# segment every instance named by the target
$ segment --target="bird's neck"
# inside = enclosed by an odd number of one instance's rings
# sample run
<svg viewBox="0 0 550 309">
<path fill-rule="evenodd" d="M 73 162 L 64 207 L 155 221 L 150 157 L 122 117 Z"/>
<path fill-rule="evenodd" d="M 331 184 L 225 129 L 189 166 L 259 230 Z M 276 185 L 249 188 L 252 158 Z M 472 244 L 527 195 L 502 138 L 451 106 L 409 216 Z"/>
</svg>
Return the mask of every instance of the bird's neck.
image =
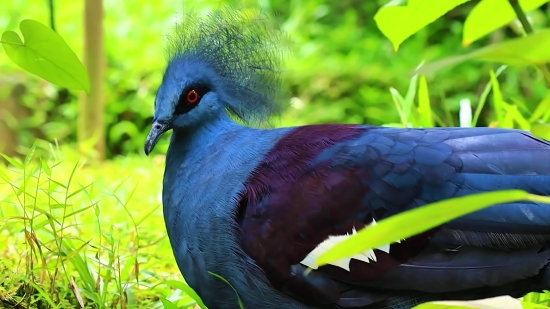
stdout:
<svg viewBox="0 0 550 309">
<path fill-rule="evenodd" d="M 194 230 L 202 223 L 195 219 L 196 215 L 202 218 L 217 216 L 227 219 L 231 218 L 231 208 L 226 206 L 222 208 L 220 202 L 229 203 L 229 197 L 235 196 L 235 192 L 226 192 L 231 187 L 224 184 L 223 178 L 232 165 L 227 163 L 240 159 L 237 146 L 242 135 L 249 134 L 253 130 L 237 124 L 227 117 L 220 117 L 214 121 L 186 130 L 174 130 L 166 157 L 166 165 L 163 184 L 163 205 L 165 221 L 169 235 L 185 234 L 189 231 L 181 234 L 180 228 Z M 172 239 L 174 249 L 178 251 L 179 241 Z"/>
<path fill-rule="evenodd" d="M 265 281 L 261 274 L 255 274 L 256 281 L 248 279 L 252 275 L 241 270 L 254 268 L 239 247 L 237 242 L 235 214 L 237 210 L 238 196 L 244 189 L 244 184 L 261 161 L 282 136 L 288 133 L 289 129 L 260 130 L 241 126 L 224 117 L 210 124 L 190 132 L 177 131 L 173 134 L 167 155 L 163 189 L 163 202 L 164 216 L 167 230 L 177 263 L 187 282 L 201 294 L 213 301 L 217 299 L 231 299 L 236 293 L 227 285 L 206 272 L 211 271 L 229 280 L 238 287 L 247 291 L 247 283 Z"/>
<path fill-rule="evenodd" d="M 170 147 L 167 155 L 171 156 L 175 150 L 179 155 L 183 152 L 189 153 L 186 155 L 191 155 L 196 151 L 201 152 L 205 147 L 219 136 L 232 131 L 236 131 L 245 127 L 234 123 L 226 113 L 221 113 L 215 118 L 189 128 L 175 128 L 170 143 Z"/>
<path fill-rule="evenodd" d="M 168 208 L 183 205 L 190 211 L 206 211 L 210 210 L 218 214 L 234 210 L 227 206 L 243 188 L 243 184 L 265 155 L 273 146 L 289 129 L 283 129 L 263 130 L 246 127 L 233 122 L 228 116 L 224 115 L 209 123 L 195 128 L 191 131 L 176 130 L 172 136 L 166 159 L 166 167 L 164 176 L 163 201 L 166 214 L 171 212 Z M 207 199 L 209 204 L 215 201 L 220 203 L 210 205 L 208 210 L 202 209 L 203 205 L 197 202 L 197 192 L 201 193 L 200 197 Z M 223 186 L 233 180 L 233 185 Z M 213 209 L 218 207 L 224 209 Z"/>
</svg>

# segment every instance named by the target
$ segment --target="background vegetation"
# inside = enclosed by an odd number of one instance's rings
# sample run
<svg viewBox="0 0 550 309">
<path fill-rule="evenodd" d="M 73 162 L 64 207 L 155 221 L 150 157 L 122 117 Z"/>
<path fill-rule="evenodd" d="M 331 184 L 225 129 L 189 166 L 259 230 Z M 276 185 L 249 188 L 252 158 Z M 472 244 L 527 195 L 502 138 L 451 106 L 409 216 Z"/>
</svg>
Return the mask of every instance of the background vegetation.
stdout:
<svg viewBox="0 0 550 309">
<path fill-rule="evenodd" d="M 156 149 L 157 157 L 144 158 L 142 147 L 152 116 L 152 103 L 164 69 L 164 36 L 182 10 L 192 7 L 200 14 L 233 1 L 188 1 L 184 3 L 164 0 L 149 2 L 129 0 L 104 2 L 104 76 L 100 100 L 104 110 L 104 126 L 82 108 L 82 102 L 92 102 L 81 92 L 58 87 L 24 71 L 8 60 L 6 53 L 0 53 L 0 151 L 4 153 L 5 165 L 0 168 L 0 305 L 15 308 L 152 308 L 184 308 L 194 305 L 193 292 L 182 282 L 166 237 L 160 204 L 161 179 L 168 138 L 164 137 Z M 411 78 L 411 71 L 424 61 L 430 61 L 465 52 L 522 35 L 522 26 L 515 20 L 463 48 L 463 22 L 479 1 L 467 1 L 407 39 L 396 52 L 391 41 L 382 34 L 373 18 L 385 1 L 264 0 L 260 1 L 239 1 L 240 5 L 258 6 L 276 13 L 275 22 L 288 32 L 293 42 L 292 53 L 285 64 L 286 87 L 290 95 L 289 105 L 278 125 L 296 125 L 310 123 L 339 122 L 402 126 L 438 125 L 443 126 L 468 125 L 470 105 L 479 116 L 476 124 L 529 129 L 548 120 L 550 103 L 542 74 L 533 67 L 501 67 L 501 63 L 465 62 L 421 78 Z M 84 53 L 85 19 L 94 20 L 85 9 L 89 2 L 58 0 L 55 4 L 54 27 L 79 57 Z M 4 5 L 0 20 L 0 30 L 18 30 L 20 20 L 30 18 L 51 26 L 50 11 L 45 1 L 20 0 Z M 105 128 L 99 139 L 105 144 L 93 152 L 81 150 L 87 142 L 78 139 L 79 115 L 87 126 Z M 535 31 L 548 27 L 550 12 L 547 3 L 527 13 Z M 533 303 L 548 302 L 544 295 L 533 295 Z M 410 27 L 396 18 L 395 27 Z"/>
</svg>

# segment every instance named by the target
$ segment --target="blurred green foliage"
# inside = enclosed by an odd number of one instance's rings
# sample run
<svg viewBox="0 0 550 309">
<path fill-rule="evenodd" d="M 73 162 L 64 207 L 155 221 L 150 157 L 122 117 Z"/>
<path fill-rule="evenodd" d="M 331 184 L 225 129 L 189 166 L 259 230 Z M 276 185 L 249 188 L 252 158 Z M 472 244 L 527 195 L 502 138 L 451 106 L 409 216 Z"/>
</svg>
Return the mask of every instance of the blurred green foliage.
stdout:
<svg viewBox="0 0 550 309">
<path fill-rule="evenodd" d="M 376 26 L 372 16 L 387 1 L 258 0 L 238 1 L 239 5 L 259 6 L 275 13 L 275 21 L 287 31 L 293 43 L 290 54 L 286 61 L 285 76 L 290 105 L 278 125 L 294 125 L 310 123 L 342 122 L 365 123 L 379 125 L 398 122 L 389 88 L 394 87 L 403 93 L 408 86 L 411 71 L 423 61 L 432 61 L 449 55 L 468 51 L 515 35 L 511 28 L 503 28 L 465 48 L 461 46 L 462 28 L 466 15 L 478 1 L 471 1 L 455 9 L 405 41 L 397 53 Z M 106 116 L 108 156 L 140 152 L 151 120 L 154 97 L 161 80 L 165 62 L 164 51 L 166 35 L 183 10 L 190 7 L 200 13 L 227 4 L 236 5 L 237 1 L 195 1 L 177 2 L 162 0 L 153 2 L 130 1 L 105 1 L 105 30 L 107 62 L 106 79 Z M 62 90 L 23 72 L 8 60 L 4 53 L 0 53 L 0 101 L 6 98 L 14 84 L 23 83 L 28 89 L 24 102 L 32 112 L 31 116 L 18 122 L 19 152 L 25 153 L 37 136 L 49 141 L 72 144 L 76 137 L 77 92 Z M 468 62 L 427 77 L 432 111 L 441 119 L 439 125 L 458 125 L 458 111 L 461 99 L 471 99 L 474 106 L 489 79 L 488 69 L 496 69 L 496 64 Z M 546 88 L 536 70 L 508 68 L 499 76 L 503 98 L 513 100 L 521 97 L 528 110 L 532 110 L 544 97 Z M 82 55 L 82 18 L 83 2 L 60 0 L 56 4 L 56 30 L 78 54 Z M 27 17 L 49 25 L 49 13 L 45 1 L 21 0 L 5 4 L 0 20 L 0 29 L 17 31 L 19 22 Z M 536 29 L 547 26 L 550 19 L 547 5 L 530 14 Z M 477 125 L 488 125 L 495 117 L 485 108 Z M 159 145 L 160 151 L 165 151 L 168 139 L 164 138 Z"/>
</svg>

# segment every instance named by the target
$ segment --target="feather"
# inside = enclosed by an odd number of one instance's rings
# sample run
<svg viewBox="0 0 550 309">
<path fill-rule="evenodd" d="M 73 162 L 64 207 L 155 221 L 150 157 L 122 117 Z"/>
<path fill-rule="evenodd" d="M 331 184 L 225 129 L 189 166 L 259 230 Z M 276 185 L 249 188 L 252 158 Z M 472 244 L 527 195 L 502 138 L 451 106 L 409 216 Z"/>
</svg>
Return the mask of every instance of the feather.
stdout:
<svg viewBox="0 0 550 309">
<path fill-rule="evenodd" d="M 458 245 L 465 245 L 481 247 L 488 247 L 504 249 L 512 249 L 533 247 L 550 244 L 550 234 L 531 234 L 509 233 L 497 233 L 451 229 L 446 227 L 438 231 L 438 232 L 431 238 L 437 242 Z"/>
<path fill-rule="evenodd" d="M 364 281 L 361 285 L 379 288 L 402 290 L 413 290 L 434 293 L 440 293 L 465 290 L 490 286 L 496 287 L 537 275 L 540 270 L 547 264 L 550 257 L 550 249 L 541 250 L 541 246 L 521 250 L 507 251 L 464 246 L 458 248 L 448 247 L 432 243 L 415 256 L 377 279 Z"/>
<path fill-rule="evenodd" d="M 442 199 L 498 189 L 517 188 L 550 195 L 550 165 L 541 166 L 530 161 L 514 163 L 521 166 L 509 167 L 512 157 L 500 154 L 511 149 L 517 158 L 547 156 L 549 148 L 546 143 L 515 131 L 494 129 L 399 129 L 346 125 L 320 125 L 294 128 L 274 146 L 248 180 L 241 198 L 248 200 L 239 222 L 241 246 L 264 271 L 273 285 L 280 288 L 291 275 L 290 269 L 300 264 L 310 267 L 315 256 L 372 222 L 409 209 Z M 376 250 L 344 260 L 313 270 L 340 281 L 362 286 L 401 290 L 414 290 L 434 293 L 453 292 L 440 287 L 455 282 L 462 282 L 457 289 L 466 290 L 507 284 L 536 275 L 546 264 L 549 255 L 540 245 L 521 248 L 505 245 L 513 243 L 511 235 L 542 235 L 550 226 L 549 205 L 518 202 L 498 205 L 452 221 L 441 227 L 391 245 L 388 250 Z M 449 236 L 440 233 L 441 228 L 463 231 L 460 235 L 467 240 L 458 243 L 459 251 L 434 251 L 437 241 Z M 484 248 L 481 241 L 473 239 L 474 232 L 482 232 L 494 242 L 496 235 L 508 235 L 501 248 L 515 250 L 511 252 Z M 518 264 L 522 260 L 527 261 L 526 265 L 504 275 L 497 275 L 504 270 Z M 493 140 L 490 147 L 480 148 L 476 138 L 487 139 Z M 482 155 L 497 158 L 488 162 L 471 160 Z M 453 258 L 439 268 L 430 265 L 449 257 Z M 528 240 L 534 237 L 522 236 L 514 240 Z M 481 245 L 476 247 L 464 246 L 473 242 Z M 419 281 L 407 280 L 416 275 Z M 499 259 L 506 259 L 506 264 L 499 263 Z"/>
<path fill-rule="evenodd" d="M 326 240 L 321 243 L 303 259 L 300 263 L 312 269 L 316 269 L 318 268 L 314 263 L 318 257 L 339 243 L 345 240 L 351 236 L 358 233 L 354 226 L 351 232 L 344 235 L 334 236 L 329 236 Z M 367 250 L 359 254 L 351 256 L 353 257 L 342 259 L 328 264 L 331 265 L 336 266 L 345 270 L 350 271 L 351 259 L 361 261 L 366 263 L 370 263 L 370 261 L 376 262 L 377 260 L 375 249 L 389 254 L 390 248 L 390 244 L 386 244 L 374 249 Z M 373 219 L 370 225 L 376 224 L 376 220 Z M 396 243 L 400 243 L 399 239 Z"/>
<path fill-rule="evenodd" d="M 183 64 L 196 66 L 203 72 L 195 74 L 199 76 L 209 73 L 207 83 L 212 84 L 219 96 L 223 98 L 220 102 L 233 114 L 246 123 L 266 122 L 271 115 L 280 113 L 282 106 L 282 98 L 280 70 L 286 43 L 286 37 L 283 32 L 276 30 L 271 26 L 267 15 L 250 10 L 237 11 L 225 9 L 212 12 L 203 17 L 192 11 L 187 14 L 181 23 L 176 24 L 168 40 L 169 44 L 167 52 L 169 62 L 167 70 L 182 68 Z"/>
</svg>

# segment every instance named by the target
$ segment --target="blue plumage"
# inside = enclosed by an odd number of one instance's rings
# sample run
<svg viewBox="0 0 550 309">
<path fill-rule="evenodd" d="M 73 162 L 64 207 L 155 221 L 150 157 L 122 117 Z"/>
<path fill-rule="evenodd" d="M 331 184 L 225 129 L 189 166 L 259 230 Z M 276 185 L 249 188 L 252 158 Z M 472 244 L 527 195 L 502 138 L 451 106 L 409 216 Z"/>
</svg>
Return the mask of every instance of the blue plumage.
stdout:
<svg viewBox="0 0 550 309">
<path fill-rule="evenodd" d="M 207 19 L 199 18 L 193 13 L 188 14 L 183 24 L 177 24 L 169 40 L 168 56 L 169 62 L 162 88 L 166 85 L 170 89 L 186 87 L 176 84 L 186 80 L 201 83 L 215 91 L 221 104 L 230 112 L 246 123 L 254 123 L 266 121 L 268 117 L 282 110 L 280 68 L 283 50 L 281 44 L 285 39 L 282 33 L 271 28 L 265 16 L 256 14 L 252 11 L 240 11 L 222 10 L 211 13 Z M 177 74 L 185 74 L 185 78 Z"/>
<path fill-rule="evenodd" d="M 247 125 L 264 123 L 281 109 L 279 69 L 281 61 L 278 45 L 284 36 L 267 26 L 265 16 L 222 9 L 203 18 L 188 14 L 184 24 L 177 26 L 170 42 L 168 65 L 156 97 L 154 120 L 145 144 L 145 153 L 149 154 L 162 134 L 168 130 L 174 130 L 167 155 L 163 187 L 163 202 L 166 227 L 178 266 L 186 280 L 199 294 L 210 309 L 238 308 L 234 289 L 208 272 L 216 273 L 230 282 L 247 308 L 369 308 L 408 308 L 420 302 L 442 299 L 473 299 L 506 294 L 515 296 L 550 288 L 547 264 L 550 257 L 550 205 L 522 202 L 499 205 L 459 218 L 435 229 L 338 264 L 320 267 L 307 276 L 303 273 L 320 244 L 406 210 L 451 197 L 501 189 L 523 189 L 536 194 L 550 195 L 550 143 L 518 130 L 475 128 L 400 129 L 354 125 L 332 124 L 273 129 L 256 129 Z M 230 116 L 238 118 L 245 125 L 236 123 Z"/>
</svg>

